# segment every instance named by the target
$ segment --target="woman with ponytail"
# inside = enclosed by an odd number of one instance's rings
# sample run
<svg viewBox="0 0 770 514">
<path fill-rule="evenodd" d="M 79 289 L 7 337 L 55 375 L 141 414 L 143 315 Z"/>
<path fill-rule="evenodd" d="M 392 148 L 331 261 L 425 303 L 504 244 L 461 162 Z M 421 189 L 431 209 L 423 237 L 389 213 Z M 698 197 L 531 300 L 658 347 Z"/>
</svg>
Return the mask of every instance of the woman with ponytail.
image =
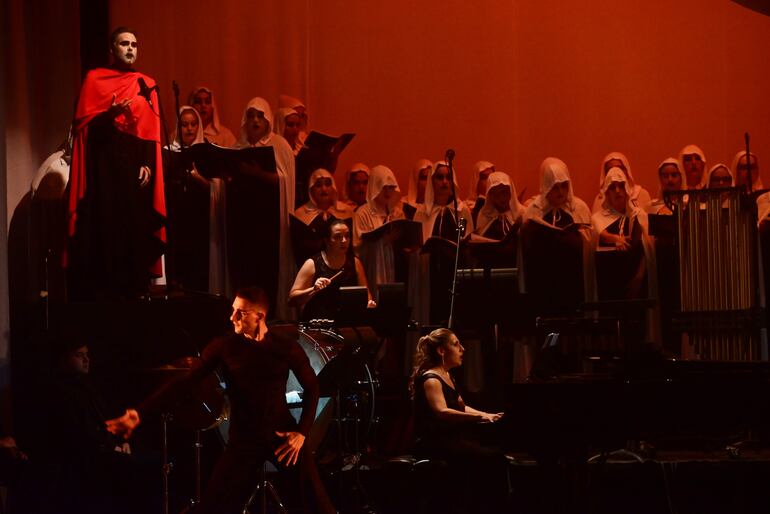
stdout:
<svg viewBox="0 0 770 514">
<path fill-rule="evenodd" d="M 415 442 L 414 453 L 417 458 L 427 458 L 445 461 L 451 469 L 450 475 L 458 480 L 457 486 L 464 488 L 463 503 L 470 512 L 482 507 L 502 506 L 507 498 L 506 458 L 500 449 L 485 445 L 474 436 L 474 427 L 480 424 L 494 423 L 502 417 L 502 413 L 490 413 L 474 409 L 465 404 L 450 373 L 452 369 L 461 365 L 464 349 L 456 335 L 450 329 L 438 328 L 419 340 L 414 361 L 416 365 L 410 383 L 414 401 L 415 431 Z"/>
</svg>

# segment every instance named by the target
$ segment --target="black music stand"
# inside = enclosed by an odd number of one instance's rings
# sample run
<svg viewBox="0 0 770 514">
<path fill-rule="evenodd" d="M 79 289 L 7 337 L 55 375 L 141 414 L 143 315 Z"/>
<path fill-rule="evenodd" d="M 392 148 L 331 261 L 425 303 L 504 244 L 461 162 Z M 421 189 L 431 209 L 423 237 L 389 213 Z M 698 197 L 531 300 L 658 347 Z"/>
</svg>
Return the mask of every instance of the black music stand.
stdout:
<svg viewBox="0 0 770 514">
<path fill-rule="evenodd" d="M 364 286 L 344 286 L 339 288 L 339 305 L 337 313 L 335 317 L 335 325 L 345 327 L 367 325 L 368 289 Z"/>
<path fill-rule="evenodd" d="M 522 318 L 526 318 L 518 289 L 518 268 L 469 268 L 458 270 L 457 276 L 458 286 L 458 310 L 458 326 L 472 331 L 487 330 L 492 326 L 497 333 L 497 327 L 508 327 L 525 326 Z"/>
</svg>

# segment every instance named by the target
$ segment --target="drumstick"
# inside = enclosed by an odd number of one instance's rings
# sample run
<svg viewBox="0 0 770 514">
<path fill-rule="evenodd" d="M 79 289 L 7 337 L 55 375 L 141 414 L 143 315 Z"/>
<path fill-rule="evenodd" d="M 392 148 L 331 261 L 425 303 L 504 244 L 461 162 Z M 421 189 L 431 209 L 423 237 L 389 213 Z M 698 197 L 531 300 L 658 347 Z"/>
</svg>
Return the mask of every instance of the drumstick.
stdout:
<svg viewBox="0 0 770 514">
<path fill-rule="evenodd" d="M 332 281 L 344 272 L 344 268 L 342 268 L 335 274 L 331 277 L 329 279 L 330 283 Z"/>
</svg>

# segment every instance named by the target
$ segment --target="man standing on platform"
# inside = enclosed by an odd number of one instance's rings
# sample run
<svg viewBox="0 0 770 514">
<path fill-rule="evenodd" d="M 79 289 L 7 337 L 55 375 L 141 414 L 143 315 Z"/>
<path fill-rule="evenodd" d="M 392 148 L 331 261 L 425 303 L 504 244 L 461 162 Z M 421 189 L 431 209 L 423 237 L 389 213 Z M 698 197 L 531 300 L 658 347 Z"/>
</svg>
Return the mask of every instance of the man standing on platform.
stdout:
<svg viewBox="0 0 770 514">
<path fill-rule="evenodd" d="M 150 279 L 163 276 L 162 256 L 165 243 L 165 211 L 158 97 L 154 80 L 134 70 L 138 52 L 138 43 L 134 31 L 120 26 L 111 35 L 110 49 L 113 62 L 109 68 L 97 68 L 88 72 L 83 82 L 73 122 L 74 139 L 67 208 L 68 245 L 64 263 L 68 270 L 68 291 L 71 299 L 85 300 L 136 297 L 147 293 Z"/>
</svg>

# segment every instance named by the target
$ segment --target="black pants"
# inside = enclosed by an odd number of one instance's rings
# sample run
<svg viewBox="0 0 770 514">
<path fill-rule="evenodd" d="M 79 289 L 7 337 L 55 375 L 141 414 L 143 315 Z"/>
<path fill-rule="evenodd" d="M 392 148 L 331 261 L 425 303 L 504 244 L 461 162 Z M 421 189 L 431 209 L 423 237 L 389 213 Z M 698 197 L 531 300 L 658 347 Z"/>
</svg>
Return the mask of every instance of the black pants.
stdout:
<svg viewBox="0 0 770 514">
<path fill-rule="evenodd" d="M 335 512 L 322 483 L 312 455 L 303 448 L 296 464 L 288 468 L 283 464 L 278 463 L 273 453 L 275 446 L 267 445 L 260 448 L 240 448 L 233 446 L 228 446 L 217 463 L 203 495 L 201 503 L 194 514 L 241 514 L 245 505 L 258 483 L 262 466 L 265 461 L 271 461 L 279 471 L 284 471 L 291 487 L 281 493 L 282 500 L 291 511 L 329 513 Z"/>
</svg>

